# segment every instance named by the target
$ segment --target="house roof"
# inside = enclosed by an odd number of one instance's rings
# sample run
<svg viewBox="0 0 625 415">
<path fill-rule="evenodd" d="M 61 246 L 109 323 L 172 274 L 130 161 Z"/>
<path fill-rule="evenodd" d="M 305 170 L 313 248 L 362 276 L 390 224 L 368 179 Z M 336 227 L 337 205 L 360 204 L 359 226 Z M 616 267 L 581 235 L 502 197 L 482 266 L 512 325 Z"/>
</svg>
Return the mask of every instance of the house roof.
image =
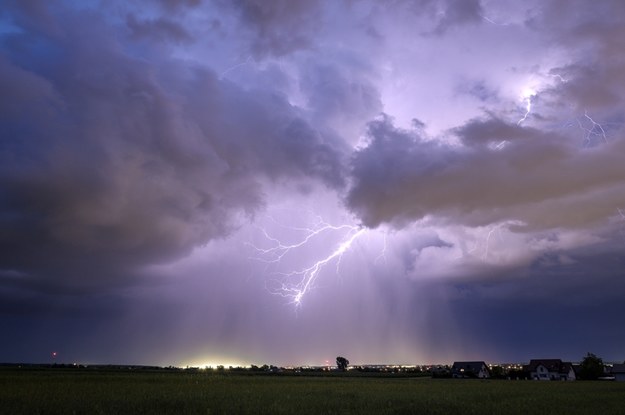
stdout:
<svg viewBox="0 0 625 415">
<path fill-rule="evenodd" d="M 479 373 L 485 367 L 488 371 L 488 367 L 484 361 L 456 361 L 452 367 L 452 371 L 465 371 L 475 373 Z"/>
<path fill-rule="evenodd" d="M 559 359 L 532 359 L 526 369 L 531 372 L 535 372 L 538 366 L 542 365 L 550 372 L 564 373 L 568 373 L 572 368 L 572 364 L 569 362 L 564 362 Z"/>
</svg>

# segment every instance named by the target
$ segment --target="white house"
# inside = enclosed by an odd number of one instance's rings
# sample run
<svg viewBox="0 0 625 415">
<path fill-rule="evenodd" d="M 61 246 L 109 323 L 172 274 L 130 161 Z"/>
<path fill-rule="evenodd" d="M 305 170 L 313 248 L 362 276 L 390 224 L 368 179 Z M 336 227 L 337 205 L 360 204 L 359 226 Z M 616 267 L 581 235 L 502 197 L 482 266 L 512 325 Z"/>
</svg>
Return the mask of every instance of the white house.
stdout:
<svg viewBox="0 0 625 415">
<path fill-rule="evenodd" d="M 569 362 L 563 362 L 559 359 L 532 359 L 526 369 L 530 374 L 530 378 L 537 380 L 575 380 L 576 378 L 575 372 L 571 363 Z"/>
</svg>

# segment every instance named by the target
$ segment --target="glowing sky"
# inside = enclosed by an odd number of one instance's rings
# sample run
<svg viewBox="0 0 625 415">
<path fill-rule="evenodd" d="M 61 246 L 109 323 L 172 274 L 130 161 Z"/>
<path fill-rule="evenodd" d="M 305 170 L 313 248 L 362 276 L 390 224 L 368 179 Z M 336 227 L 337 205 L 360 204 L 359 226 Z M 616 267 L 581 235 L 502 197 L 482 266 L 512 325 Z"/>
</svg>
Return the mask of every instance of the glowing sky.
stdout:
<svg viewBox="0 0 625 415">
<path fill-rule="evenodd" d="M 620 0 L 388 0 L 260 0 L 62 1 L 10 0 L 0 9 L 0 306 L 0 362 L 49 362 L 54 350 L 59 362 L 159 364 L 164 365 L 244 364 L 317 365 L 341 355 L 354 364 L 450 362 L 454 360 L 519 361 L 545 357 L 578 360 L 590 351 L 608 360 L 625 360 L 625 85 L 625 3 Z"/>
</svg>

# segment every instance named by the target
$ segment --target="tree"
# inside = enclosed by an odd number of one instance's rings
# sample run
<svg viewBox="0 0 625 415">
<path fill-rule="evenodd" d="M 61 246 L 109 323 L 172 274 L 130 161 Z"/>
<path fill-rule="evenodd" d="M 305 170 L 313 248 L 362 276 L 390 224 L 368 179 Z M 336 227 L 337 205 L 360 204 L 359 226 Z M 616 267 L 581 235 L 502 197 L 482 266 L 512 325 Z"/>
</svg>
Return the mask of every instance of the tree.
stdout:
<svg viewBox="0 0 625 415">
<path fill-rule="evenodd" d="M 337 366 L 339 370 L 346 371 L 349 364 L 349 360 L 346 359 L 346 358 L 339 356 L 336 359 Z"/>
<path fill-rule="evenodd" d="M 500 379 L 504 379 L 506 376 L 506 374 L 503 367 L 498 365 L 493 366 L 488 369 L 490 370 L 491 378 Z"/>
<path fill-rule="evenodd" d="M 602 359 L 598 357 L 592 353 L 587 353 L 586 358 L 585 356 L 580 365 L 578 374 L 580 379 L 587 380 L 595 380 L 604 375 L 604 365 Z"/>
</svg>

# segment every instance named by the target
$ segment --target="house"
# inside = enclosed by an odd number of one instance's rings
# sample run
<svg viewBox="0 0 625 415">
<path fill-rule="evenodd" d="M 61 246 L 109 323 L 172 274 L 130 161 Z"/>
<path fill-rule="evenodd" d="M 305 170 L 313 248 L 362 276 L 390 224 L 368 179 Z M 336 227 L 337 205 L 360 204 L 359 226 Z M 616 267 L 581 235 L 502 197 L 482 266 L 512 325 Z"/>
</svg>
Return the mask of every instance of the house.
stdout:
<svg viewBox="0 0 625 415">
<path fill-rule="evenodd" d="M 472 361 L 470 362 L 454 362 L 452 367 L 451 372 L 453 378 L 490 378 L 490 373 L 488 367 L 483 361 Z"/>
<path fill-rule="evenodd" d="M 611 373 L 616 381 L 625 381 L 625 363 L 623 364 L 614 364 L 612 367 Z"/>
<path fill-rule="evenodd" d="M 564 362 L 559 359 L 532 359 L 526 369 L 526 371 L 530 373 L 530 378 L 537 380 L 575 380 L 576 378 L 575 372 L 571 363 L 569 362 Z"/>
</svg>

